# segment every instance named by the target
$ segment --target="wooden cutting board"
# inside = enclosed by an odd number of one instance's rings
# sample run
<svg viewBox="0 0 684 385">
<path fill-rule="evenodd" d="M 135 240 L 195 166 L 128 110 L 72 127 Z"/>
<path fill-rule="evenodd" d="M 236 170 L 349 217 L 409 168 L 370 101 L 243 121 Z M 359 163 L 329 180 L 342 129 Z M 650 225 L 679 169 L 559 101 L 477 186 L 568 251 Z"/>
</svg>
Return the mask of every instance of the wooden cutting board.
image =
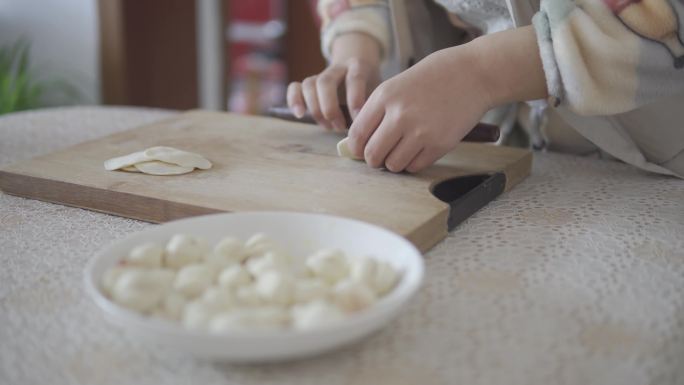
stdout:
<svg viewBox="0 0 684 385">
<path fill-rule="evenodd" d="M 0 169 L 0 187 L 5 193 L 99 211 L 152 222 L 161 222 L 208 213 L 257 210 L 281 210 L 326 213 L 349 217 L 383 226 L 406 237 L 424 252 L 445 237 L 448 230 L 504 191 L 510 189 L 530 173 L 531 154 L 526 150 L 482 144 L 463 143 L 434 166 L 416 175 L 392 173 L 367 167 L 365 163 L 337 157 L 336 144 L 342 137 L 315 126 L 266 118 L 205 111 L 191 111 L 169 119 L 74 146 L 67 149 Z M 104 160 L 158 145 L 169 146 L 202 154 L 213 162 L 213 169 L 177 176 L 155 176 L 133 173 L 104 171 Z"/>
</svg>

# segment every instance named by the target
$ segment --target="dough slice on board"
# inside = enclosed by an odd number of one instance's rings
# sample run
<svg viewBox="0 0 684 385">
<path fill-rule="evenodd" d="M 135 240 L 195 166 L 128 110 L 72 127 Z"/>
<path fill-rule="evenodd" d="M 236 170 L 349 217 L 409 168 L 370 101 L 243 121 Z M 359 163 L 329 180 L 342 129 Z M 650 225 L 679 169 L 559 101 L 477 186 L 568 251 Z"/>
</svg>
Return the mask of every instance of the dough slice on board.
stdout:
<svg viewBox="0 0 684 385">
<path fill-rule="evenodd" d="M 135 165 L 137 163 L 153 160 L 147 157 L 143 151 L 138 152 L 132 153 L 127 155 L 110 159 L 104 162 L 104 166 L 106 170 L 111 171 L 116 170 Z"/>
<path fill-rule="evenodd" d="M 155 161 L 150 161 L 138 163 L 135 164 L 135 168 L 141 172 L 146 174 L 157 175 L 178 175 L 188 173 L 193 171 L 195 167 L 184 167 L 176 165 L 154 160 Z"/>
<path fill-rule="evenodd" d="M 159 146 L 155 146 L 142 151 L 119 157 L 110 159 L 104 162 L 105 169 L 110 171 L 117 170 L 122 170 L 132 172 L 141 172 L 156 175 L 174 175 L 183 174 L 194 170 L 194 168 L 207 169 L 213 167 L 210 161 L 198 154 L 180 150 L 171 147 Z"/>
<path fill-rule="evenodd" d="M 140 173 L 140 171 L 134 166 L 129 166 L 121 168 L 121 170 L 129 172 L 133 172 Z"/>
<path fill-rule="evenodd" d="M 144 151 L 144 155 L 148 157 L 148 160 L 156 160 L 177 165 L 183 167 L 190 167 L 202 169 L 209 169 L 213 166 L 210 161 L 198 154 L 180 150 L 171 147 L 159 146 L 151 147 Z"/>
</svg>

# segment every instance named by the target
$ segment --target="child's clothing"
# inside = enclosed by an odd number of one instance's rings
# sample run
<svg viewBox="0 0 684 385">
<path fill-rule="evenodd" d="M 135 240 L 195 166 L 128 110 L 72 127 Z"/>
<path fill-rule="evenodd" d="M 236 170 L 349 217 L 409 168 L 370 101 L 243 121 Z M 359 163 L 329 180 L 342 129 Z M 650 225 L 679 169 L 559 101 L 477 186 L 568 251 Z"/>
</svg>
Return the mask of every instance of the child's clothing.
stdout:
<svg viewBox="0 0 684 385">
<path fill-rule="evenodd" d="M 462 0 L 434 0 L 449 12 L 451 23 L 468 32 L 468 36 L 451 32 L 450 41 L 445 43 L 444 28 L 440 29 L 434 5 L 422 0 L 320 0 L 318 7 L 322 22 L 322 51 L 328 56 L 333 39 L 339 34 L 353 31 L 366 33 L 376 38 L 382 47 L 384 55 L 399 71 L 437 49 L 461 43 L 474 35 L 532 24 L 536 31 L 549 94 L 548 100 L 533 109 L 537 114 L 547 106 L 547 119 L 531 119 L 535 122 L 563 122 L 607 153 L 625 162 L 649 171 L 684 177 L 684 44 L 684 0 L 541 0 Z M 548 133 L 560 132 L 546 127 L 532 127 L 542 143 L 557 140 L 564 135 L 549 137 Z"/>
</svg>

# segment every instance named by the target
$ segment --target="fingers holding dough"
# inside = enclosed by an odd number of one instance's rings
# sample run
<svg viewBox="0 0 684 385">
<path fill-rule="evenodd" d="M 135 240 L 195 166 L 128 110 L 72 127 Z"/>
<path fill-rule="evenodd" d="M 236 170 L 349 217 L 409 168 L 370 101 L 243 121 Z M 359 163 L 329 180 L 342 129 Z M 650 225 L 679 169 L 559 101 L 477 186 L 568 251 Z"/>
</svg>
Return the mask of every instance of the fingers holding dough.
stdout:
<svg viewBox="0 0 684 385">
<path fill-rule="evenodd" d="M 346 137 L 337 143 L 337 151 L 339 156 L 355 160 L 364 160 L 363 158 L 357 157 L 351 152 L 348 146 L 348 137 Z"/>
</svg>

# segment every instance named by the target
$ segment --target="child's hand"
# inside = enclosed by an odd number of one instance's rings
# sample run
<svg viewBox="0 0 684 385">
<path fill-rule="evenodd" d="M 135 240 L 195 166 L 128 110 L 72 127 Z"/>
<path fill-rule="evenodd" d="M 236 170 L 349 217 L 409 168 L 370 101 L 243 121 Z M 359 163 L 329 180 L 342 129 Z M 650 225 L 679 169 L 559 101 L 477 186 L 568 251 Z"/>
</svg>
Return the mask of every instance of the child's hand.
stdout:
<svg viewBox="0 0 684 385">
<path fill-rule="evenodd" d="M 371 167 L 384 167 L 393 172 L 407 171 L 417 172 L 429 166 L 455 147 L 458 143 L 475 125 L 487 110 L 498 105 L 515 101 L 538 99 L 546 96 L 546 86 L 534 30 L 530 27 L 524 27 L 479 38 L 470 43 L 436 52 L 404 72 L 384 82 L 373 92 L 350 128 L 348 145 L 351 152 L 358 157 L 363 157 Z"/>
<path fill-rule="evenodd" d="M 319 124 L 329 129 L 333 128 L 337 131 L 346 131 L 345 119 L 339 106 L 338 89 L 344 84 L 346 92 L 346 102 L 353 119 L 356 116 L 366 100 L 368 93 L 379 83 L 380 44 L 370 36 L 360 33 L 347 33 L 336 38 L 332 47 L 332 59 L 330 64 L 321 74 L 310 76 L 301 82 L 293 82 L 288 86 L 287 95 L 287 103 L 297 117 L 302 117 L 307 109 Z"/>
<path fill-rule="evenodd" d="M 474 126 L 491 105 L 487 92 L 473 72 L 474 64 L 468 55 L 460 53 L 458 47 L 432 54 L 408 70 L 384 82 L 373 92 L 349 131 L 349 148 L 357 156 L 362 156 L 372 168 L 384 167 L 393 172 L 409 171 L 416 172 L 432 164 L 453 148 Z"/>
</svg>

